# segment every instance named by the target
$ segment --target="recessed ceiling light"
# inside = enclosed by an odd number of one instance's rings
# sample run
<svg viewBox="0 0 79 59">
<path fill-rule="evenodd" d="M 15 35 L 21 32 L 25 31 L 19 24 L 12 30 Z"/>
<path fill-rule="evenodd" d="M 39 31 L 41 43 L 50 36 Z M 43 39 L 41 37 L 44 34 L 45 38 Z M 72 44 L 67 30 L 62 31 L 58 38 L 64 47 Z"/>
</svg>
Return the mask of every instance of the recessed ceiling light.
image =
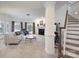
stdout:
<svg viewBox="0 0 79 59">
<path fill-rule="evenodd" d="M 75 14 L 78 14 L 78 12 L 75 12 Z"/>
</svg>

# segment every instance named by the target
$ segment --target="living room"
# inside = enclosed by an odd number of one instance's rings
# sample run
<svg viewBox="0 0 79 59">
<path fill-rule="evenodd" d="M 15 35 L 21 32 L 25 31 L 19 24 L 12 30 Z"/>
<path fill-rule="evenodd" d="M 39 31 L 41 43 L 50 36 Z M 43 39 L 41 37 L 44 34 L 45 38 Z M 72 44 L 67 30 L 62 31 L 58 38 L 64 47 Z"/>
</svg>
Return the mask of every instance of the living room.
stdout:
<svg viewBox="0 0 79 59">
<path fill-rule="evenodd" d="M 29 58 L 34 57 L 53 57 L 51 56 L 50 56 L 46 54 L 45 54 L 44 50 L 45 44 L 45 36 L 44 38 L 45 32 L 45 19 L 44 17 L 45 13 L 44 9 L 45 10 L 44 6 L 43 6 L 45 2 L 40 2 L 42 1 L 36 2 L 31 2 L 33 1 L 29 2 L 30 1 L 26 2 L 28 1 L 24 2 L 19 2 L 13 1 L 15 2 L 8 1 L 10 2 L 3 1 L 1 2 L 0 3 L 0 21 L 1 19 L 0 24 L 0 40 L 1 38 L 0 43 L 1 41 L 0 45 L 1 53 L 0 52 L 0 57 L 31 57 Z M 33 50 L 35 54 L 32 57 L 32 54 Z M 21 54 L 20 56 L 20 53 L 23 53 L 23 55 Z"/>
<path fill-rule="evenodd" d="M 68 4 L 72 5 L 76 2 L 60 1 L 0 1 L 0 58 L 51 58 L 64 57 L 65 53 L 65 43 L 66 43 L 64 39 L 65 37 L 65 29 L 64 30 L 60 30 L 61 28 L 65 28 L 66 26 L 65 25 L 68 13 L 68 6 L 69 8 Z M 55 40 L 58 39 L 60 40 Z M 72 16 L 71 18 L 73 18 Z M 69 55 L 71 55 L 70 53 Z"/>
</svg>

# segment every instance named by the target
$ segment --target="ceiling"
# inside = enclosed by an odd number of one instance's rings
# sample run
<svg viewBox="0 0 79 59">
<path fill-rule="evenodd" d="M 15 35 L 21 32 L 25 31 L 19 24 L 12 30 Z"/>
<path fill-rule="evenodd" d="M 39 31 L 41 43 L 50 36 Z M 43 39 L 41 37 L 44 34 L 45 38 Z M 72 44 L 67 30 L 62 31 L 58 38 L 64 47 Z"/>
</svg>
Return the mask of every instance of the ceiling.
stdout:
<svg viewBox="0 0 79 59">
<path fill-rule="evenodd" d="M 70 11 L 68 13 L 74 17 L 78 19 L 79 19 L 79 1 L 74 1 L 76 2 L 71 2 L 74 4 L 69 5 L 68 11 Z"/>
<path fill-rule="evenodd" d="M 44 5 L 45 2 L 40 1 L 42 2 L 38 1 L 33 1 L 35 2 L 31 1 L 0 1 L 0 13 L 3 13 L 11 16 L 17 18 L 24 18 L 24 19 L 28 18 L 32 18 L 44 16 L 45 12 Z M 27 15 L 28 14 L 30 15 Z"/>
<path fill-rule="evenodd" d="M 33 20 L 34 19 L 38 17 L 44 17 L 45 15 L 45 9 L 44 4 L 45 6 L 45 1 L 0 1 L 0 12 L 1 14 L 5 14 L 9 16 L 13 17 L 17 19 L 27 19 L 28 18 Z M 56 8 L 60 8 L 60 6 L 64 6 L 62 5 L 68 2 L 66 1 L 60 1 L 62 2 L 58 1 L 56 3 Z M 27 15 L 28 13 L 29 15 L 30 16 Z"/>
</svg>

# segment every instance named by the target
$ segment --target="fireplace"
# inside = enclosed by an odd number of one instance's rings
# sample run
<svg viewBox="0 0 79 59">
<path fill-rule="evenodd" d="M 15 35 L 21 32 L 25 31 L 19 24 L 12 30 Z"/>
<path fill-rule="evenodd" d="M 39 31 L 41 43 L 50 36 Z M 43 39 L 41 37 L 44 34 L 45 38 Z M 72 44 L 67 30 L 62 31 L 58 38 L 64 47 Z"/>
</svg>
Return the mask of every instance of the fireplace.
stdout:
<svg viewBox="0 0 79 59">
<path fill-rule="evenodd" d="M 45 30 L 43 29 L 38 29 L 38 34 L 40 35 L 44 35 Z"/>
</svg>

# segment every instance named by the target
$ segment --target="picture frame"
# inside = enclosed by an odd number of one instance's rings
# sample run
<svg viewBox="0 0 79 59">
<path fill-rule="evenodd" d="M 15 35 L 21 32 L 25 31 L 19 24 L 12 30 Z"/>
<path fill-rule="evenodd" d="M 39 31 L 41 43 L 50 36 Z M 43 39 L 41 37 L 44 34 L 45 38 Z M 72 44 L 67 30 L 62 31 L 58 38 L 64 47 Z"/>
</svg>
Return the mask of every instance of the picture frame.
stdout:
<svg viewBox="0 0 79 59">
<path fill-rule="evenodd" d="M 40 21 L 40 25 L 43 25 L 43 21 Z"/>
</svg>

